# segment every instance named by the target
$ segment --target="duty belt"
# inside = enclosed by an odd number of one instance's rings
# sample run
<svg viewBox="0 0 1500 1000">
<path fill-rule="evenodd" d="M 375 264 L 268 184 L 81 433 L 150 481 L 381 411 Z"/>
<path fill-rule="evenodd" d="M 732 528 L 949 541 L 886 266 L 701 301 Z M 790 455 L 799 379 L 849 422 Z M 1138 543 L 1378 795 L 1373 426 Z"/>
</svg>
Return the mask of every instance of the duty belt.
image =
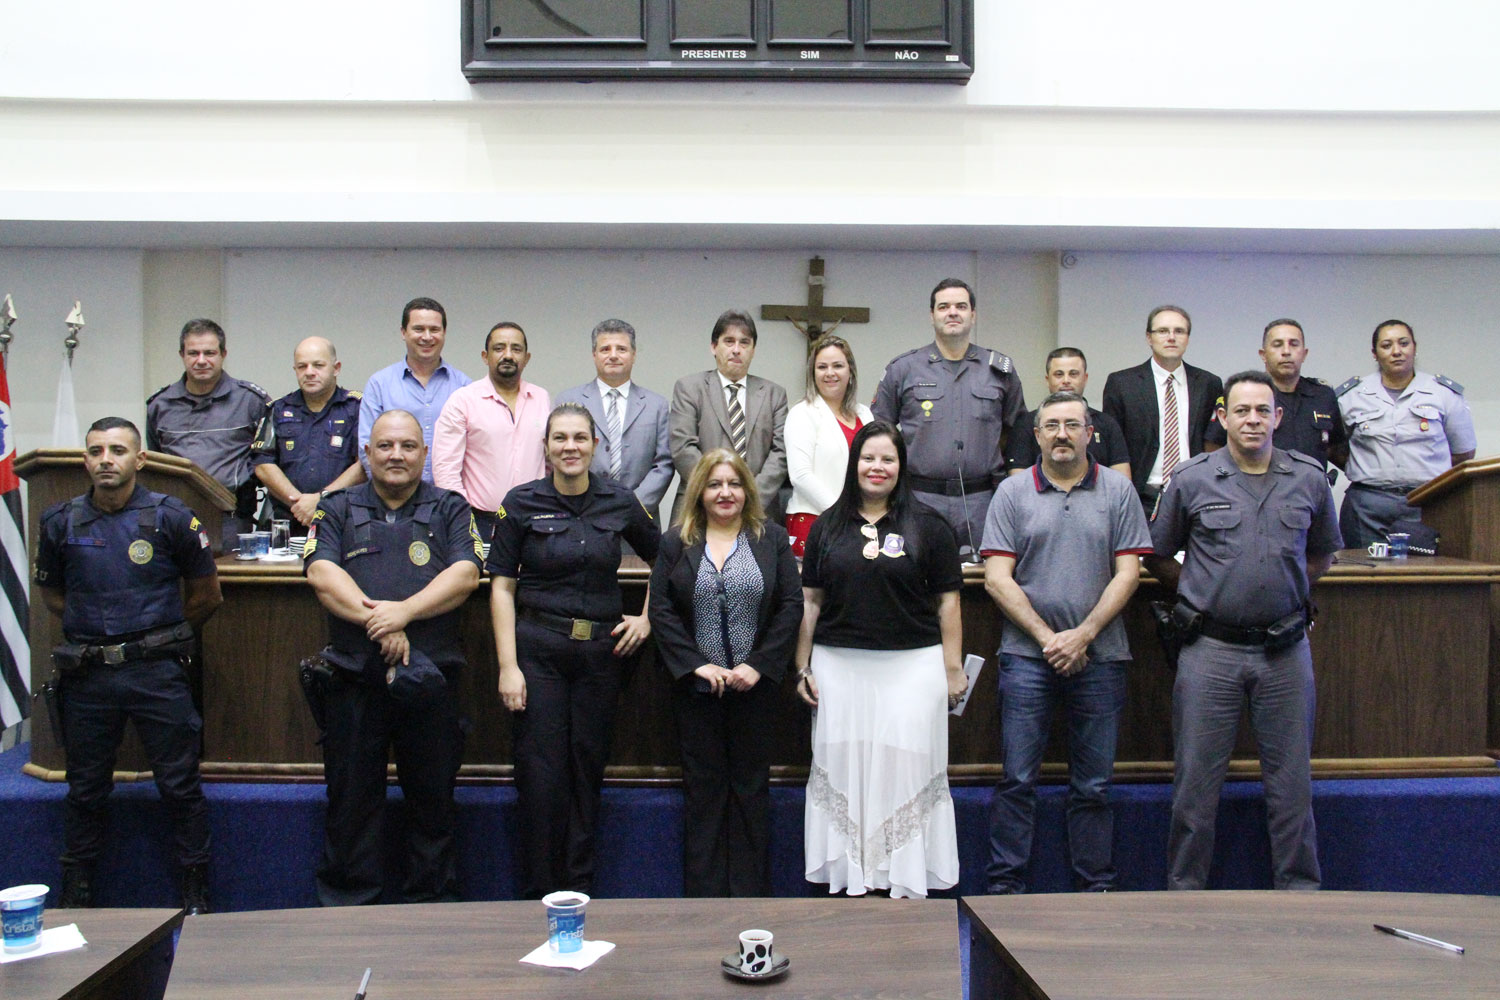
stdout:
<svg viewBox="0 0 1500 1000">
<path fill-rule="evenodd" d="M 1224 624 L 1205 617 L 1200 626 L 1200 634 L 1219 641 L 1236 645 L 1265 647 L 1268 634 L 1267 628 L 1243 628 Z"/>
<path fill-rule="evenodd" d="M 185 652 L 193 637 L 192 627 L 183 622 L 173 626 L 149 631 L 137 639 L 111 644 L 75 644 L 57 647 L 59 651 L 65 650 L 75 655 L 83 665 L 101 664 L 115 666 L 163 653 Z"/>
<path fill-rule="evenodd" d="M 908 478 L 912 490 L 923 492 L 951 496 L 960 496 L 969 493 L 990 491 L 994 485 L 993 477 L 940 479 L 912 475 Z"/>
<path fill-rule="evenodd" d="M 606 638 L 620 622 L 602 622 L 583 619 L 575 619 L 530 608 L 521 608 L 518 612 L 519 617 L 552 631 L 565 635 L 574 640 L 586 641 Z"/>
</svg>

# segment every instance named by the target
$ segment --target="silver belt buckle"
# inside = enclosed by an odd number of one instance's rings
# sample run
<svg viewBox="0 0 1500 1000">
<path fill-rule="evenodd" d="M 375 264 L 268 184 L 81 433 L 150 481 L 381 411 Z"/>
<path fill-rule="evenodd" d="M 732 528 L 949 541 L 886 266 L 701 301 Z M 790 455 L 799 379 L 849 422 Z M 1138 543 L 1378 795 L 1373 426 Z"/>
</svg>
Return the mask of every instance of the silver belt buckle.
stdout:
<svg viewBox="0 0 1500 1000">
<path fill-rule="evenodd" d="M 100 647 L 101 658 L 104 663 L 113 666 L 117 666 L 121 664 L 125 661 L 125 644 L 117 644 L 113 645 Z"/>
<path fill-rule="evenodd" d="M 589 620 L 573 619 L 570 634 L 570 639 L 584 641 L 588 641 L 593 639 L 593 622 Z"/>
</svg>

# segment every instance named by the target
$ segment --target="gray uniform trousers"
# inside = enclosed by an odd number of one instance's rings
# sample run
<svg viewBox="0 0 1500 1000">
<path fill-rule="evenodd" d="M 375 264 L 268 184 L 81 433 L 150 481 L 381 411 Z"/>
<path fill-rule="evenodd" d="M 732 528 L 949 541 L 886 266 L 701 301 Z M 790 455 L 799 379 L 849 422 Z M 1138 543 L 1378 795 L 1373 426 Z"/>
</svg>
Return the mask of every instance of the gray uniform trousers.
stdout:
<svg viewBox="0 0 1500 1000">
<path fill-rule="evenodd" d="M 1204 889 L 1209 876 L 1220 793 L 1235 743 L 1243 701 L 1248 696 L 1251 721 L 1258 744 L 1268 818 L 1274 887 L 1280 889 L 1318 889 L 1321 879 L 1314 818 L 1311 806 L 1310 755 L 1316 695 L 1308 639 L 1271 656 L 1262 649 L 1231 644 L 1201 636 L 1181 651 L 1174 687 L 1173 718 L 1175 769 L 1170 835 L 1168 888 L 1173 889 Z"/>
<path fill-rule="evenodd" d="M 990 503 L 994 495 L 994 488 L 971 492 L 964 497 L 924 492 L 913 490 L 914 497 L 934 510 L 947 522 L 953 531 L 962 555 L 976 554 L 983 537 L 985 523 Z"/>
</svg>

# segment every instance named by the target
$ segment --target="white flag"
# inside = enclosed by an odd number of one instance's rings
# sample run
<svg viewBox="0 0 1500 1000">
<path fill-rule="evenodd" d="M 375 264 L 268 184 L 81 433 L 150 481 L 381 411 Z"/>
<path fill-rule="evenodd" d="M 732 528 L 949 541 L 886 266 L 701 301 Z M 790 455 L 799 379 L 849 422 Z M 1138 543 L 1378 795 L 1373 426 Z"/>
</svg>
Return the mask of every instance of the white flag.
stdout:
<svg viewBox="0 0 1500 1000">
<path fill-rule="evenodd" d="M 56 448 L 78 448 L 82 446 L 76 408 L 74 387 L 70 361 L 64 359 L 57 390 L 52 445 Z"/>
</svg>

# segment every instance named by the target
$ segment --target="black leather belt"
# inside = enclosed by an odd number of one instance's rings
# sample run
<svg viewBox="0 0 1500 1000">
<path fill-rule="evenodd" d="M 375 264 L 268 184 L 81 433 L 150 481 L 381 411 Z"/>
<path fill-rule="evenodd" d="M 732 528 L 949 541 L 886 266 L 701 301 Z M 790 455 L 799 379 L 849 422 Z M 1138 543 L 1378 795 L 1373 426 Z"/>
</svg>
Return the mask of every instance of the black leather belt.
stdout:
<svg viewBox="0 0 1500 1000">
<path fill-rule="evenodd" d="M 607 638 L 619 622 L 601 622 L 584 619 L 575 619 L 530 608 L 522 608 L 518 610 L 518 617 L 575 640 L 584 641 Z"/>
<path fill-rule="evenodd" d="M 1224 624 L 1205 617 L 1200 626 L 1201 635 L 1230 644 L 1257 647 L 1263 647 L 1267 644 L 1268 628 L 1243 628 Z"/>
<path fill-rule="evenodd" d="M 994 485 L 993 477 L 941 479 L 930 478 L 913 475 L 909 479 L 911 490 L 949 496 L 959 496 L 970 493 L 990 491 Z"/>
<path fill-rule="evenodd" d="M 184 622 L 171 627 L 148 632 L 137 639 L 111 644 L 80 644 L 69 648 L 75 650 L 80 661 L 86 665 L 101 664 L 115 666 L 167 652 L 185 652 L 180 648 L 193 640 L 193 629 Z"/>
</svg>

